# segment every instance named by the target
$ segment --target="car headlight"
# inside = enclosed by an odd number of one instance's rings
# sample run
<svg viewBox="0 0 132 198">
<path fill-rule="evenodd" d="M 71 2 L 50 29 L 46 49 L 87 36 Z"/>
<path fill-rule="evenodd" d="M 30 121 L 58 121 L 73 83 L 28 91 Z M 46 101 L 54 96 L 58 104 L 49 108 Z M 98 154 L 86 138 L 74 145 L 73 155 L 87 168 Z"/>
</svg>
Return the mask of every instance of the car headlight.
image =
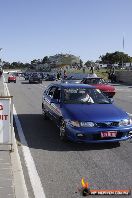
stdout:
<svg viewBox="0 0 132 198">
<path fill-rule="evenodd" d="M 125 119 L 120 121 L 119 124 L 119 126 L 126 126 L 132 124 L 132 120 L 129 118 L 130 119 Z"/>
<path fill-rule="evenodd" d="M 71 125 L 74 127 L 80 127 L 80 123 L 77 121 L 70 121 Z"/>
<path fill-rule="evenodd" d="M 81 122 L 68 120 L 67 123 L 68 124 L 74 127 L 93 127 L 96 125 L 92 122 Z"/>
<path fill-rule="evenodd" d="M 94 127 L 96 125 L 92 122 L 80 122 L 80 126 L 83 127 Z"/>
</svg>

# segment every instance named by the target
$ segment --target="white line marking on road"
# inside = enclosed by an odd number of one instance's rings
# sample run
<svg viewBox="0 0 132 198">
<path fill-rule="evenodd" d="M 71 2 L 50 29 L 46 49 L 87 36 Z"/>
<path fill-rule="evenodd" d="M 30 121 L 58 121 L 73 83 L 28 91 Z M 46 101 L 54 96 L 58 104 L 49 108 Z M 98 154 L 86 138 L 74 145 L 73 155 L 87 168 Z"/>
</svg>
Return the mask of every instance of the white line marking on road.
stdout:
<svg viewBox="0 0 132 198">
<path fill-rule="evenodd" d="M 29 176 L 34 193 L 35 197 L 36 198 L 45 198 L 45 196 L 43 188 L 41 183 L 40 178 L 37 172 L 35 164 L 30 151 L 26 140 L 24 134 L 19 120 L 16 112 L 15 107 L 13 107 L 13 111 L 16 124 L 20 140 L 22 144 L 22 148 L 25 161 L 29 174 Z"/>
<path fill-rule="evenodd" d="M 20 140 L 22 144 L 22 149 L 25 161 L 26 166 L 28 171 L 30 180 L 33 190 L 35 198 L 46 198 L 42 185 L 41 180 L 40 182 L 40 178 L 37 172 L 35 164 L 33 159 L 29 148 L 26 140 L 22 129 L 21 124 L 18 118 L 14 105 L 13 106 L 13 112 L 16 125 Z M 8 87 L 7 88 L 7 93 L 10 95 Z"/>
</svg>

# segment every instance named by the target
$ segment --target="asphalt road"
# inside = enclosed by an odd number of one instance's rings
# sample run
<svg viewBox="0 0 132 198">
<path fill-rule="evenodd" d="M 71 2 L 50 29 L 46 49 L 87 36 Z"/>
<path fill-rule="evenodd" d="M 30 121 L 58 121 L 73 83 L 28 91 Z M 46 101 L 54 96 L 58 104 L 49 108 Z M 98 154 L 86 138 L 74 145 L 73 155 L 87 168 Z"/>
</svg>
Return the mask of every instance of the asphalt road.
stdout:
<svg viewBox="0 0 132 198">
<path fill-rule="evenodd" d="M 79 190 L 81 187 L 81 179 L 84 177 L 86 181 L 88 181 L 91 189 L 132 189 L 132 143 L 129 141 L 120 143 L 120 146 L 105 144 L 101 144 L 87 145 L 71 143 L 62 143 L 59 139 L 59 132 L 55 125 L 50 120 L 44 121 L 41 112 L 41 103 L 43 91 L 50 82 L 43 82 L 43 84 L 28 84 L 28 82 L 21 79 L 18 79 L 16 84 L 11 82 L 8 86 L 11 95 L 13 95 L 15 108 L 17 113 L 26 139 L 29 147 L 46 196 L 46 198 L 76 198 L 81 197 Z M 117 91 L 115 98 L 115 103 L 129 113 L 132 114 L 132 86 L 126 86 L 116 85 Z M 26 182 L 30 198 L 34 197 L 31 185 L 21 149 L 19 145 L 19 151 L 21 158 Z M 17 135 L 18 141 L 19 143 L 19 139 Z"/>
</svg>

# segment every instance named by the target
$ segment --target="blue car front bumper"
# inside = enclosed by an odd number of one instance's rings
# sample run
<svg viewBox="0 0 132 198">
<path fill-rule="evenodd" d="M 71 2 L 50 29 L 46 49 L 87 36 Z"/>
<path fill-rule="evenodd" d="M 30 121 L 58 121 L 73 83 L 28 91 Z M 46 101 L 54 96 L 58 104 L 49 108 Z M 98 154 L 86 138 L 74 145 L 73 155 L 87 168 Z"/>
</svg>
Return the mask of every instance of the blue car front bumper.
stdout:
<svg viewBox="0 0 132 198">
<path fill-rule="evenodd" d="M 68 139 L 69 139 L 75 142 L 93 143 L 97 143 L 112 142 L 116 142 L 123 141 L 127 140 L 131 138 L 131 136 L 129 132 L 132 131 L 132 125 L 131 127 L 123 128 L 118 128 L 118 129 L 114 127 L 112 128 L 82 128 L 72 127 L 68 125 L 66 127 L 66 131 Z M 101 137 L 101 132 L 107 132 L 105 131 L 110 132 L 108 131 L 113 131 L 117 132 L 117 133 L 116 137 Z M 82 134 L 82 136 L 78 136 L 78 134 Z"/>
</svg>

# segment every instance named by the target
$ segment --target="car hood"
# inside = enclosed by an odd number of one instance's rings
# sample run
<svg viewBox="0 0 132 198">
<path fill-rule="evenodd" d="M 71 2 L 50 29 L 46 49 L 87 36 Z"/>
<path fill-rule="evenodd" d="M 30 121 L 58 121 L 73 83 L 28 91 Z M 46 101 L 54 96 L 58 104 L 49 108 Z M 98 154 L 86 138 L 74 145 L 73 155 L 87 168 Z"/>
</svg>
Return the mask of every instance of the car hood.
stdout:
<svg viewBox="0 0 132 198">
<path fill-rule="evenodd" d="M 63 83 L 80 83 L 82 81 L 80 80 L 62 80 Z"/>
<path fill-rule="evenodd" d="M 10 76 L 7 78 L 15 78 L 15 76 Z"/>
<path fill-rule="evenodd" d="M 115 87 L 110 85 L 100 84 L 91 84 L 94 86 L 98 89 L 99 89 L 103 91 L 115 91 Z"/>
<path fill-rule="evenodd" d="M 93 121 L 97 122 L 104 121 L 117 121 L 123 119 L 128 118 L 128 117 L 127 113 L 122 110 L 114 105 L 112 104 L 63 104 L 62 107 L 62 113 L 64 118 L 67 119 L 82 121 Z"/>
</svg>

